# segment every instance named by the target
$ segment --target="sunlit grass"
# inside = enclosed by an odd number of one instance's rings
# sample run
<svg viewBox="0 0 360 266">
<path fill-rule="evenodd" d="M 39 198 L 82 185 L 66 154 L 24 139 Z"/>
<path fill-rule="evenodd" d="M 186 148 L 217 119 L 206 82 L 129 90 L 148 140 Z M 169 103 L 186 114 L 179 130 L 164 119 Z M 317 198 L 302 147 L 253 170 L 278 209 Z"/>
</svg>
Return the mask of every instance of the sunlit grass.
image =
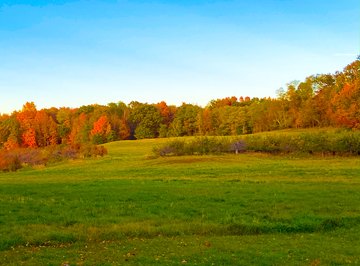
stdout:
<svg viewBox="0 0 360 266">
<path fill-rule="evenodd" d="M 0 173 L 0 264 L 11 265 L 58 265 L 62 263 L 91 265 L 148 264 L 210 264 L 223 265 L 240 264 L 251 265 L 296 264 L 300 265 L 359 264 L 359 246 L 354 244 L 360 241 L 360 161 L 359 157 L 275 156 L 255 153 L 157 158 L 152 157 L 152 147 L 168 141 L 164 139 L 153 140 L 125 141 L 106 144 L 110 154 L 103 158 L 63 162 L 43 168 L 21 170 L 15 173 Z"/>
</svg>

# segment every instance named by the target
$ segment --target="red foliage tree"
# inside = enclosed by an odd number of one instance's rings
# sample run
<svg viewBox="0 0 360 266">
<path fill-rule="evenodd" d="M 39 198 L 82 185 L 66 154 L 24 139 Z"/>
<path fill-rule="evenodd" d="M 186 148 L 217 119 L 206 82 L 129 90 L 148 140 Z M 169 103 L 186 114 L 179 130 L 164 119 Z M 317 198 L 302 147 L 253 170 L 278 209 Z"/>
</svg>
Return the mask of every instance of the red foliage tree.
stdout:
<svg viewBox="0 0 360 266">
<path fill-rule="evenodd" d="M 33 148 L 37 148 L 38 146 L 36 140 L 36 133 L 34 129 L 32 128 L 30 128 L 22 134 L 22 140 L 23 146 Z"/>
<path fill-rule="evenodd" d="M 109 122 L 107 117 L 104 115 L 94 122 L 93 127 L 90 133 L 91 135 L 91 137 L 94 143 L 98 144 L 106 142 L 113 132 L 112 131 L 111 126 Z"/>
</svg>

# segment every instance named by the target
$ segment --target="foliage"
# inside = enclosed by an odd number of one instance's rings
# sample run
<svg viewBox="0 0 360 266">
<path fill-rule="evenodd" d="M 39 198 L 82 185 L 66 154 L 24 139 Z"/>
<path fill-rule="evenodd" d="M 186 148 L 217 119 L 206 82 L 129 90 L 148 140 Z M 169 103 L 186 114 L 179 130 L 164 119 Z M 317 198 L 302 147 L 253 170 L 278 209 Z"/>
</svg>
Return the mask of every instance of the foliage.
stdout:
<svg viewBox="0 0 360 266">
<path fill-rule="evenodd" d="M 192 136 L 196 134 L 198 130 L 197 122 L 198 116 L 201 110 L 199 106 L 188 104 L 183 103 L 180 107 L 177 108 L 174 119 L 170 126 L 170 130 L 169 135 L 174 137 L 183 136 Z"/>
<path fill-rule="evenodd" d="M 303 81 L 294 81 L 289 83 L 286 88 L 279 89 L 277 98 L 271 98 L 229 97 L 213 100 L 204 108 L 196 105 L 184 103 L 180 106 L 171 106 L 163 101 L 156 104 L 141 103 L 134 101 L 127 105 L 123 102 L 111 103 L 105 106 L 96 104 L 83 106 L 76 108 L 54 108 L 38 110 L 33 102 L 26 102 L 21 110 L 14 112 L 10 115 L 0 115 L 0 147 L 8 150 L 28 147 L 33 148 L 51 146 L 60 144 L 81 145 L 86 143 L 101 144 L 118 140 L 166 137 L 193 136 L 233 136 L 284 129 L 299 128 L 333 127 L 360 130 L 360 60 L 355 60 L 341 71 L 334 74 L 322 74 L 310 76 Z M 274 139 L 263 142 L 269 141 L 267 149 L 279 149 Z"/>
<path fill-rule="evenodd" d="M 49 163 L 58 162 L 67 159 L 85 158 L 94 157 L 104 157 L 107 153 L 107 149 L 103 146 L 99 146 L 90 144 L 86 144 L 88 145 L 76 146 L 61 145 L 35 149 L 29 148 L 21 148 L 10 150 L 0 150 L 0 171 L 15 171 L 25 166 L 31 166 L 46 165 Z"/>
<path fill-rule="evenodd" d="M 107 117 L 103 115 L 98 120 L 94 122 L 93 127 L 93 128 L 90 133 L 92 138 L 92 142 L 95 144 L 100 144 L 113 140 L 114 136 L 112 129 Z"/>
<path fill-rule="evenodd" d="M 130 119 L 136 127 L 134 135 L 137 139 L 150 138 L 154 138 L 159 136 L 159 132 L 160 126 L 162 119 L 160 112 L 155 106 L 146 104 L 141 104 L 132 110 L 131 114 Z"/>
<path fill-rule="evenodd" d="M 336 131 L 321 131 L 297 133 L 287 134 L 287 133 L 257 134 L 242 136 L 238 138 L 198 137 L 187 141 L 179 139 L 175 139 L 168 142 L 159 147 L 155 147 L 153 151 L 156 155 L 161 156 L 199 155 L 210 154 L 215 154 L 233 152 L 237 153 L 246 151 L 270 153 L 274 154 L 301 153 L 329 155 L 360 155 L 360 132 L 356 131 L 338 130 Z"/>
<path fill-rule="evenodd" d="M 246 143 L 246 150 L 250 151 L 274 153 L 301 153 L 337 155 L 360 155 L 360 132 L 356 131 L 328 131 L 311 132 L 295 134 L 281 134 L 253 135 L 245 136 L 241 139 Z"/>
<path fill-rule="evenodd" d="M 179 139 L 172 140 L 166 143 L 159 147 L 155 147 L 153 150 L 154 154 L 160 156 L 170 156 L 193 155 L 219 154 L 230 151 L 230 146 L 229 139 L 224 138 L 206 137 L 197 137 L 187 141 Z"/>
<path fill-rule="evenodd" d="M 95 157 L 99 156 L 102 157 L 107 154 L 107 151 L 105 147 L 104 146 L 90 145 L 84 145 L 80 147 L 79 152 L 80 156 L 81 156 L 85 158 Z"/>
<path fill-rule="evenodd" d="M 17 155 L 13 152 L 0 151 L 0 171 L 6 171 L 4 172 L 11 171 L 15 171 L 21 168 L 22 166 L 20 161 Z"/>
</svg>

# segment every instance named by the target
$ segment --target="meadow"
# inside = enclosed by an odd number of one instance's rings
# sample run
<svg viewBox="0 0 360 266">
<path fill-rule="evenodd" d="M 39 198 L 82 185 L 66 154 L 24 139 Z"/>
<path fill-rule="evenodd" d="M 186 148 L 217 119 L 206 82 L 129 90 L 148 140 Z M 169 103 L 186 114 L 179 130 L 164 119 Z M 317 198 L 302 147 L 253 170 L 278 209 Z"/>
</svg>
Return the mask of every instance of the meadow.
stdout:
<svg viewBox="0 0 360 266">
<path fill-rule="evenodd" d="M 163 139 L 152 140 L 122 141 L 105 144 L 109 154 L 103 158 L 75 160 L 53 164 L 46 167 L 24 168 L 16 172 L 0 173 L 0 265 L 348 265 L 359 265 L 360 259 L 360 156 L 273 155 L 251 152 L 247 153 L 193 156 L 153 157 L 152 148 L 167 141 Z"/>
</svg>

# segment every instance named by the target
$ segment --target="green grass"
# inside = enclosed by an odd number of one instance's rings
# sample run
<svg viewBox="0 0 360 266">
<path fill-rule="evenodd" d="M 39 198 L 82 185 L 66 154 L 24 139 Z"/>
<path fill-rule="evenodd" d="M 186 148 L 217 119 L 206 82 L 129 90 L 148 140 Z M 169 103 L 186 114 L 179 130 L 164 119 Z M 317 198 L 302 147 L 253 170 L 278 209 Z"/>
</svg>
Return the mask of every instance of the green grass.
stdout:
<svg viewBox="0 0 360 266">
<path fill-rule="evenodd" d="M 169 157 L 165 158 L 152 158 L 152 147 L 168 141 L 163 139 L 154 140 L 124 141 L 107 144 L 109 155 L 100 159 L 63 162 L 46 168 L 24 169 L 15 173 L 0 173 L 0 265 L 152 265 L 212 265 L 333 265 L 360 264 L 360 220 L 360 157 L 296 157 L 274 156 L 254 153 L 234 155 Z"/>
</svg>

